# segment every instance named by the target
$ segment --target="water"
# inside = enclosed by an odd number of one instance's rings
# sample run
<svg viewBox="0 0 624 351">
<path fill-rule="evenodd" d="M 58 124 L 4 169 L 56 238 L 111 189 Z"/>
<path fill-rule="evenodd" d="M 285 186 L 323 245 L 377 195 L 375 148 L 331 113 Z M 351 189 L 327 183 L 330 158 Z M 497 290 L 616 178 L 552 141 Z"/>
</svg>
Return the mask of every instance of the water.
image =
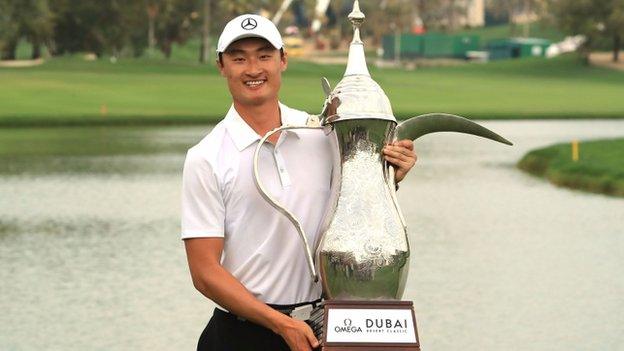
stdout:
<svg viewBox="0 0 624 351">
<path fill-rule="evenodd" d="M 514 169 L 514 164 L 527 150 L 558 142 L 624 135 L 624 121 L 520 121 L 483 123 L 516 143 L 512 148 L 466 136 L 448 134 L 428 135 L 417 142 L 418 166 L 401 185 L 399 199 L 410 229 L 412 258 L 405 298 L 414 301 L 423 350 L 569 350 L 624 350 L 624 200 L 559 188 Z M 93 128 L 0 130 L 0 350 L 127 350 L 131 349 L 192 350 L 214 305 L 195 291 L 191 283 L 179 231 L 180 172 L 186 149 L 210 129 L 205 127 L 172 127 L 164 128 Z"/>
</svg>

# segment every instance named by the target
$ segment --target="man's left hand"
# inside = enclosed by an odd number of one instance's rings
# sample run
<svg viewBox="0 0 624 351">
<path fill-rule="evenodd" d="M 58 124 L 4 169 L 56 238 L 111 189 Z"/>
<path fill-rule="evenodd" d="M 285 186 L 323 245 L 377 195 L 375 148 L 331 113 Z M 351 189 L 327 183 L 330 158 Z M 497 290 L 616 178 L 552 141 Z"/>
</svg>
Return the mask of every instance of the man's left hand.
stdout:
<svg viewBox="0 0 624 351">
<path fill-rule="evenodd" d="M 409 171 L 416 163 L 417 157 L 414 151 L 414 145 L 413 141 L 405 139 L 407 140 L 401 140 L 385 146 L 383 150 L 384 156 L 387 161 L 395 167 L 395 182 L 398 183 L 404 178 Z"/>
</svg>

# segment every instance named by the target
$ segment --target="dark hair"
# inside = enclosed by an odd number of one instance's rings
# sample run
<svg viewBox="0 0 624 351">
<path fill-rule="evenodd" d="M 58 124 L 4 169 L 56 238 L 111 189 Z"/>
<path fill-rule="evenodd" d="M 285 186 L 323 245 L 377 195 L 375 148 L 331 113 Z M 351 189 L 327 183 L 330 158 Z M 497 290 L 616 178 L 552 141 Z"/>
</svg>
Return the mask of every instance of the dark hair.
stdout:
<svg viewBox="0 0 624 351">
<path fill-rule="evenodd" d="M 222 57 L 223 53 L 221 52 L 219 52 L 218 55 L 218 61 L 221 66 L 223 66 L 223 62 Z M 280 53 L 280 55 L 283 59 L 284 55 L 284 51 L 283 48 L 281 48 L 279 49 Z"/>
</svg>

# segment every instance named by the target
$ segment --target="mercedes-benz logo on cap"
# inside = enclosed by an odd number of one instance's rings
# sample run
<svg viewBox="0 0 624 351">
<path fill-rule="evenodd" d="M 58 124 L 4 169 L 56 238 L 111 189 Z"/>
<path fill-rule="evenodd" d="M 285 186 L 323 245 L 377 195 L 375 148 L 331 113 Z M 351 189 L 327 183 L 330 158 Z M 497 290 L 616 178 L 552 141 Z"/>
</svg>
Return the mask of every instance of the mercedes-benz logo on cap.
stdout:
<svg viewBox="0 0 624 351">
<path fill-rule="evenodd" d="M 241 27 L 246 30 L 252 30 L 256 28 L 257 26 L 257 21 L 254 19 L 250 17 L 248 17 L 243 20 L 241 24 Z"/>
</svg>

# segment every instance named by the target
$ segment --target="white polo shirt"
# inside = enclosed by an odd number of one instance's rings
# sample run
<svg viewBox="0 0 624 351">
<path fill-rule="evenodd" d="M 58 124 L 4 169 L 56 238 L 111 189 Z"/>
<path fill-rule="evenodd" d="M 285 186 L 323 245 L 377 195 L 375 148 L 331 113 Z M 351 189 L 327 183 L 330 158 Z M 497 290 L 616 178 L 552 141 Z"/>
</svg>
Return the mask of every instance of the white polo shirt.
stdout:
<svg viewBox="0 0 624 351">
<path fill-rule="evenodd" d="M 253 155 L 260 137 L 240 116 L 232 106 L 224 119 L 202 140 L 188 151 L 183 172 L 182 211 L 182 239 L 205 237 L 224 237 L 224 247 L 221 264 L 243 284 L 252 294 L 265 303 L 278 304 L 291 304 L 316 300 L 321 295 L 321 286 L 310 278 L 302 243 L 293 225 L 261 197 L 254 183 L 253 176 Z M 319 130 L 294 130 L 282 132 L 275 147 L 268 142 L 264 144 L 259 156 L 259 172 L 263 183 L 272 196 L 287 208 L 300 220 L 311 245 L 316 242 L 320 225 L 329 197 L 331 170 L 331 153 L 327 137 Z M 307 113 L 289 108 L 280 103 L 282 123 L 303 125 L 308 117 Z"/>
</svg>

